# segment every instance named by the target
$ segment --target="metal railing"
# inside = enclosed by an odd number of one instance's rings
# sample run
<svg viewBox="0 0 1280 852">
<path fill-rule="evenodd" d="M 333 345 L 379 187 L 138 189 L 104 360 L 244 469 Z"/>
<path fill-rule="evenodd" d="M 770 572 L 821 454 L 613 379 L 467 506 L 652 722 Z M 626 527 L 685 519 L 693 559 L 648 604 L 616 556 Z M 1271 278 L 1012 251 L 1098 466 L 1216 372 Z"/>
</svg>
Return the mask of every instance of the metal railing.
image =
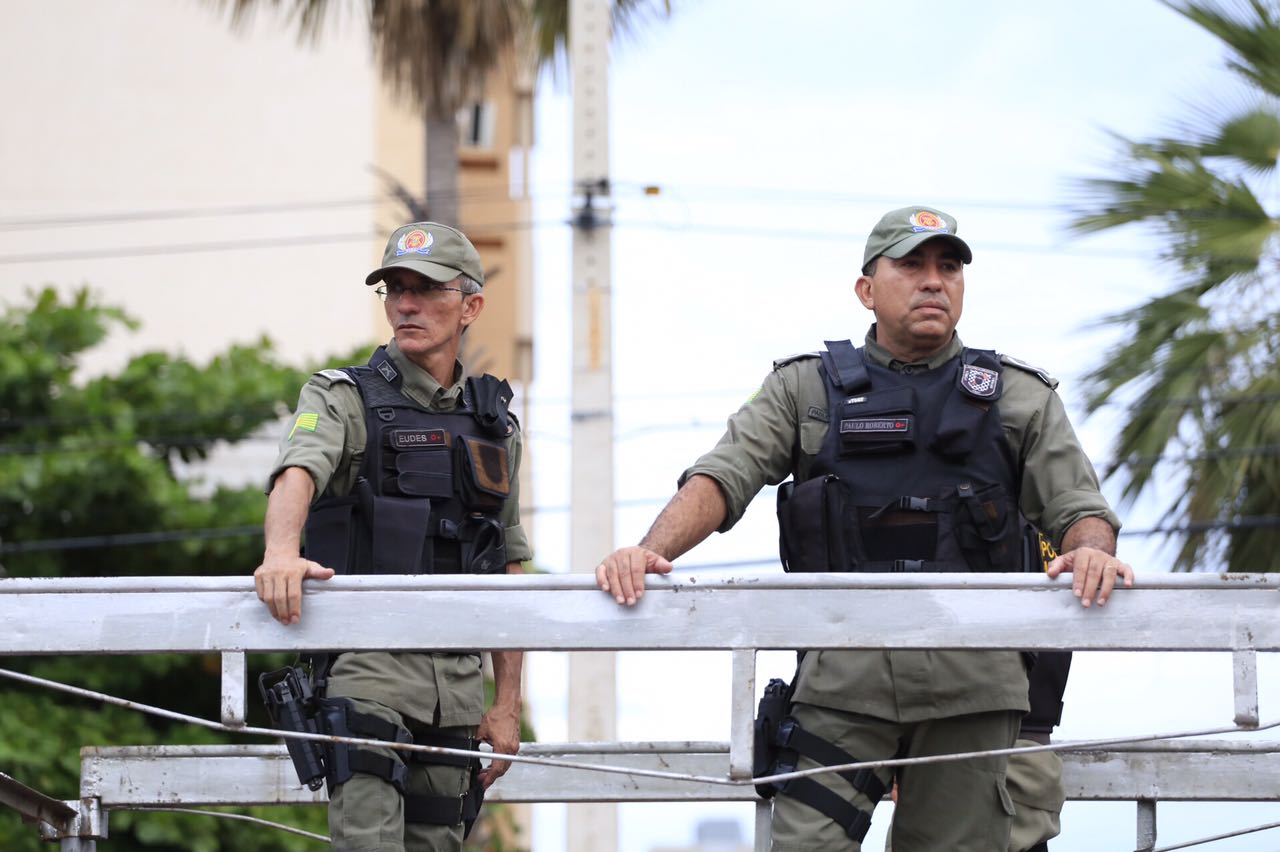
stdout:
<svg viewBox="0 0 1280 852">
<path fill-rule="evenodd" d="M 301 624 L 285 627 L 270 619 L 247 578 L 0 579 L 0 655 L 202 653 L 222 654 L 221 721 L 235 729 L 246 719 L 247 652 L 325 650 L 335 646 L 355 650 L 727 650 L 732 652 L 731 721 L 728 742 L 526 744 L 520 754 L 542 762 L 520 762 L 489 791 L 494 801 L 755 801 L 750 779 L 757 651 L 798 648 L 1224 651 L 1234 654 L 1234 727 L 1246 731 L 1259 728 L 1256 652 L 1280 651 L 1280 577 L 1269 575 L 1142 575 L 1135 588 L 1118 590 L 1104 609 L 1082 609 L 1066 582 L 1028 575 L 807 575 L 650 577 L 650 591 L 636 608 L 620 608 L 583 575 L 471 577 L 344 577 L 307 585 Z M 92 850 L 112 808 L 165 804 L 235 805 L 324 801 L 299 785 L 281 745 L 83 748 L 81 796 L 61 811 L 37 794 L 4 796 L 14 780 L 0 777 L 0 804 L 40 801 L 44 834 L 70 850 Z M 1068 798 L 1137 801 L 1137 849 L 1154 848 L 1157 800 L 1260 801 L 1280 799 L 1279 743 L 1211 741 L 1073 747 L 1063 754 Z M 768 802 L 757 804 L 757 848 L 768 848 Z M 629 774 L 596 774 L 562 763 L 633 769 Z"/>
</svg>

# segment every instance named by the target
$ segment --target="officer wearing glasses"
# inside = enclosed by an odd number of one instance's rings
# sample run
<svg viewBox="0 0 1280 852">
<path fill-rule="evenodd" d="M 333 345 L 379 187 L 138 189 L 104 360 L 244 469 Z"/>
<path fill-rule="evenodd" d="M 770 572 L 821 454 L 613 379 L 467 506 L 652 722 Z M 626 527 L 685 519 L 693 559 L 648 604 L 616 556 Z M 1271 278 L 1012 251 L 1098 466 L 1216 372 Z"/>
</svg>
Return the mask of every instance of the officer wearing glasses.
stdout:
<svg viewBox="0 0 1280 852">
<path fill-rule="evenodd" d="M 1043 529 L 1061 554 L 1044 569 L 1052 577 L 1069 570 L 1083 606 L 1104 605 L 1119 577 L 1131 586 L 1132 570 L 1114 557 L 1118 520 L 1104 499 L 1049 376 L 1010 357 L 964 346 L 954 331 L 963 307 L 965 267 L 974 257 L 951 216 L 929 207 L 913 206 L 885 213 L 869 236 L 854 293 L 876 319 L 861 345 L 829 340 L 824 351 L 780 360 L 761 388 L 731 419 L 725 436 L 680 477 L 680 488 L 638 546 L 619 549 L 597 567 L 598 586 L 622 605 L 634 605 L 643 594 L 645 574 L 672 571 L 671 562 L 714 532 L 731 529 L 761 486 L 780 483 L 778 508 L 783 565 L 790 571 L 940 572 L 1041 570 L 1034 527 Z M 1023 656 L 1014 651 L 822 651 L 807 651 L 766 745 L 777 748 L 775 768 L 815 766 L 1008 748 L 1029 705 Z M 899 795 L 891 837 L 894 852 L 1006 852 L 1014 809 L 1007 787 L 1005 757 L 987 757 L 914 766 L 897 771 Z M 882 768 L 800 779 L 774 788 L 773 849 L 777 852 L 860 849 L 877 803 L 896 778 Z M 874 611 L 849 616 L 875 620 Z"/>
<path fill-rule="evenodd" d="M 336 574 L 516 573 L 532 555 L 519 521 L 517 474 L 523 448 L 517 422 L 508 412 L 512 394 L 508 383 L 492 376 L 466 377 L 458 357 L 462 336 L 484 309 L 484 275 L 476 248 L 459 230 L 436 223 L 419 222 L 399 227 L 389 238 L 381 265 L 365 278 L 382 299 L 393 337 L 363 365 L 318 372 L 306 383 L 268 483 L 264 558 L 254 575 L 258 595 L 275 619 L 286 625 L 301 621 L 303 580 L 325 580 Z M 496 700 L 486 713 L 479 654 L 347 652 L 313 661 L 314 686 L 319 696 L 318 725 L 327 733 L 475 750 L 477 739 L 490 743 L 496 752 L 514 753 L 519 747 L 521 653 L 493 652 Z M 335 850 L 459 850 L 486 788 L 506 771 L 510 763 L 494 761 L 482 770 L 476 760 L 329 744 L 325 756 L 330 828 Z"/>
</svg>

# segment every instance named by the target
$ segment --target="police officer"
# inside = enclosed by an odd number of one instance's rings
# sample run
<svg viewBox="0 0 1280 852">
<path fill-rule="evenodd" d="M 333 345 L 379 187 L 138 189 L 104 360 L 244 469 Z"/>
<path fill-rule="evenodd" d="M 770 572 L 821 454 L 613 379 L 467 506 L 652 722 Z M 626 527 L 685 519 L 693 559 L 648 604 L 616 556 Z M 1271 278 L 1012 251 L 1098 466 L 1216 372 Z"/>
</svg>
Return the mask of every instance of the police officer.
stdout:
<svg viewBox="0 0 1280 852">
<path fill-rule="evenodd" d="M 718 445 L 682 474 L 679 489 L 638 546 L 618 549 L 596 568 L 599 588 L 627 606 L 642 597 L 645 573 L 667 573 L 673 560 L 714 532 L 731 529 L 761 486 L 793 479 L 778 490 L 784 565 L 794 571 L 1023 571 L 1024 531 L 1034 524 L 1062 545 L 1063 553 L 1048 566 L 1049 576 L 1072 571 L 1074 592 L 1085 607 L 1105 604 L 1118 577 L 1131 585 L 1132 571 L 1114 556 L 1118 520 L 1109 507 L 1047 375 L 1006 356 L 965 348 L 955 333 L 964 297 L 964 266 L 972 261 L 971 248 L 956 235 L 956 219 L 931 207 L 913 206 L 885 213 L 868 238 L 855 294 L 876 317 L 861 348 L 844 341 L 828 342 L 827 351 L 778 361 L 760 390 L 734 415 Z M 1028 684 L 1022 655 L 1013 651 L 831 651 L 807 652 L 797 675 L 791 714 L 801 769 L 842 762 L 1007 748 L 1013 743 L 1027 703 Z M 975 850 L 1005 852 L 1012 813 L 1002 756 L 904 768 L 892 840 L 896 852 Z M 885 770 L 847 776 L 823 775 L 812 784 L 787 784 L 774 801 L 773 849 L 791 852 L 860 848 L 873 808 L 894 778 Z"/>
<path fill-rule="evenodd" d="M 367 276 L 365 285 L 377 285 L 394 338 L 376 351 L 368 365 L 318 372 L 307 381 L 269 481 L 263 562 L 254 573 L 258 596 L 283 625 L 300 622 L 303 580 L 325 580 L 337 573 L 516 573 L 532 553 L 519 522 L 517 475 L 522 446 L 517 424 L 508 414 L 510 387 L 492 376 L 466 377 L 457 358 L 463 334 L 484 308 L 484 276 L 476 249 L 459 230 L 422 221 L 398 228 L 389 238 L 381 266 Z M 482 739 L 499 752 L 514 753 L 519 747 L 521 653 L 493 652 L 496 700 L 486 713 L 479 654 L 353 652 L 337 655 L 324 682 L 324 727 L 331 733 L 467 748 Z M 510 763 L 494 761 L 480 772 L 478 762 L 455 758 L 407 757 L 405 751 L 353 748 L 327 754 L 330 829 L 335 849 L 384 852 L 461 849 L 464 822 L 474 819 L 478 792 L 504 774 Z M 306 556 L 298 555 L 305 525 Z"/>
</svg>

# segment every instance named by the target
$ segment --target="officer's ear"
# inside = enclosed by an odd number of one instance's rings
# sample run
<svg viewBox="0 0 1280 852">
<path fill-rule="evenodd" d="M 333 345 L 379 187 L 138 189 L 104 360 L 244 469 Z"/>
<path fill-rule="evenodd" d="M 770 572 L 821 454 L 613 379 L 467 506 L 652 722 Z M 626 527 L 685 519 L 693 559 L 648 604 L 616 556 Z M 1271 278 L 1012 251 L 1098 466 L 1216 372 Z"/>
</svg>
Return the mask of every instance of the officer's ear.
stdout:
<svg viewBox="0 0 1280 852">
<path fill-rule="evenodd" d="M 482 293 L 464 295 L 463 300 L 463 310 L 460 322 L 464 328 L 474 322 L 482 310 L 485 298 Z"/>
<path fill-rule="evenodd" d="M 867 310 L 874 310 L 874 300 L 872 290 L 872 278 L 865 274 L 859 276 L 855 284 L 855 291 L 860 301 Z"/>
</svg>

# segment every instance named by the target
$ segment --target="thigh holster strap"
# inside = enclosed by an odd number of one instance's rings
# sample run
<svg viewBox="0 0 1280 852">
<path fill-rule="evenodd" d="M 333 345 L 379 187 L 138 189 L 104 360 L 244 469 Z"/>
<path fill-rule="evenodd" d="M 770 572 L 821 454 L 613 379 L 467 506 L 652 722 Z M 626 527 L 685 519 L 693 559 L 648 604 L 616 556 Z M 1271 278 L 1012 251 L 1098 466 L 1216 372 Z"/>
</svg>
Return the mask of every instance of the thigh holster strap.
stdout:
<svg viewBox="0 0 1280 852">
<path fill-rule="evenodd" d="M 810 778 L 796 778 L 786 783 L 779 793 L 814 808 L 841 826 L 850 838 L 859 843 L 863 840 L 871 825 L 871 814 L 855 807 L 838 794 Z"/>
<path fill-rule="evenodd" d="M 326 782 L 331 794 L 335 787 L 346 782 L 356 773 L 374 776 L 392 784 L 403 796 L 408 769 L 399 757 L 379 754 L 369 749 L 344 743 L 328 743 L 326 758 Z M 335 698 L 321 700 L 321 726 L 324 733 L 340 736 L 382 740 L 400 743 L 411 743 L 413 739 L 409 732 L 399 725 L 372 715 L 358 712 L 349 699 Z"/>
<path fill-rule="evenodd" d="M 478 753 L 478 741 L 472 738 L 448 736 L 420 730 L 413 741 L 420 745 L 469 751 Z M 412 752 L 410 758 L 413 762 L 422 764 L 452 766 L 467 769 L 478 762 L 478 756 L 469 757 L 460 755 L 417 752 Z"/>
<path fill-rule="evenodd" d="M 814 808 L 840 825 L 851 839 L 861 843 L 871 824 L 871 814 L 856 807 L 832 790 L 810 777 L 792 779 L 781 786 L 779 793 Z M 780 774 L 794 770 L 801 754 L 825 767 L 858 762 L 857 758 L 826 740 L 806 731 L 792 718 L 788 717 L 778 727 L 776 742 L 780 750 L 778 764 L 775 771 Z M 856 790 L 864 794 L 874 806 L 886 792 L 886 786 L 870 768 L 837 773 Z"/>
<path fill-rule="evenodd" d="M 464 824 L 464 840 L 469 834 L 482 806 L 485 791 L 478 779 L 479 760 L 472 760 L 469 787 L 458 797 L 424 795 L 411 793 L 404 795 L 405 821 L 411 823 L 454 826 Z M 444 743 L 431 743 L 436 746 Z"/>
</svg>

